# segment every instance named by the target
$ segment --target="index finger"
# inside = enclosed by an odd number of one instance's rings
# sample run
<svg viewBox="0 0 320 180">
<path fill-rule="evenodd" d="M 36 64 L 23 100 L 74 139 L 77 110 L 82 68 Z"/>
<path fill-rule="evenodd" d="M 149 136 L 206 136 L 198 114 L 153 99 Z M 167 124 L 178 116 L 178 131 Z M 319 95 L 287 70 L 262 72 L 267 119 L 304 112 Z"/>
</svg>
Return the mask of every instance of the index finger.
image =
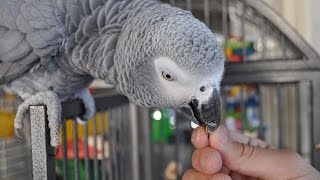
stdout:
<svg viewBox="0 0 320 180">
<path fill-rule="evenodd" d="M 198 127 L 197 128 L 193 130 L 191 140 L 192 144 L 198 149 L 202 149 L 209 146 L 209 139 L 207 133 L 206 133 L 204 128 L 200 126 Z"/>
</svg>

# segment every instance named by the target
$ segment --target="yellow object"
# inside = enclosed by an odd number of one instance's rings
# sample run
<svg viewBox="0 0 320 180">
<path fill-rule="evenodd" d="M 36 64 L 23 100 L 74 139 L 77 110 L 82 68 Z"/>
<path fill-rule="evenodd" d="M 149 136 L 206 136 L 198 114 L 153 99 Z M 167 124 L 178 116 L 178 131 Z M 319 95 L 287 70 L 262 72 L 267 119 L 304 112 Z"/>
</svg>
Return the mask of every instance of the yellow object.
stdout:
<svg viewBox="0 0 320 180">
<path fill-rule="evenodd" d="M 4 138 L 15 137 L 14 132 L 14 120 L 15 114 L 12 112 L 8 112 L 1 110 L 0 111 L 0 138 Z"/>
<path fill-rule="evenodd" d="M 230 96 L 238 96 L 236 95 L 240 94 L 241 90 L 241 86 L 234 86 L 230 91 L 229 90 Z"/>
<path fill-rule="evenodd" d="M 226 47 L 225 50 L 225 54 L 227 57 L 232 56 L 233 52 L 232 48 L 228 47 Z"/>
<path fill-rule="evenodd" d="M 16 110 L 16 95 L 7 93 L 2 96 L 0 96 L 0 138 L 11 138 L 15 137 L 14 130 L 14 121 Z M 66 124 L 67 136 L 67 140 L 73 140 L 73 120 L 68 120 Z M 96 130 L 97 134 L 100 134 L 102 130 L 101 125 L 101 113 L 97 113 L 96 116 Z M 103 129 L 106 134 L 108 131 L 108 118 L 107 113 L 102 113 L 104 121 L 103 124 L 104 128 Z M 89 119 L 88 122 L 88 134 L 89 136 L 93 136 L 93 119 Z M 84 126 L 80 124 L 78 124 L 78 137 L 81 139 L 85 138 L 84 137 Z"/>
<path fill-rule="evenodd" d="M 0 138 L 8 138 L 15 137 L 14 132 L 14 123 L 15 113 L 13 112 L 8 112 L 1 110 L 0 111 Z M 73 140 L 73 122 L 72 120 L 68 120 L 66 124 L 67 134 L 67 140 Z M 102 130 L 101 125 L 101 115 L 97 113 L 96 118 L 96 130 L 97 134 L 100 134 Z M 89 136 L 93 136 L 93 119 L 89 119 L 88 122 L 88 134 Z M 84 137 L 84 126 L 80 124 L 78 124 L 78 137 L 81 139 L 85 138 Z M 104 126 L 104 132 L 107 133 L 108 131 L 108 126 L 107 128 L 108 120 L 107 115 L 108 114 L 104 113 L 103 114 L 105 121 L 103 122 Z"/>
<path fill-rule="evenodd" d="M 67 120 L 66 127 L 67 137 L 67 141 L 73 141 L 73 120 Z M 96 115 L 96 132 L 97 134 L 101 134 L 102 129 L 101 124 L 101 115 L 102 114 L 98 113 Z M 93 136 L 94 134 L 93 130 L 94 124 L 93 125 L 94 119 L 89 119 L 87 123 L 88 123 L 88 136 Z M 79 139 L 84 139 L 84 126 L 80 124 L 79 123 L 77 127 L 78 131 L 78 135 Z M 107 113 L 102 113 L 105 121 L 103 123 L 104 128 L 103 126 L 104 133 L 107 133 L 108 131 L 108 118 Z M 60 133 L 60 138 L 62 138 L 62 133 Z M 61 140 L 60 142 L 62 142 Z"/>
<path fill-rule="evenodd" d="M 7 93 L 0 97 L 1 98 L 0 101 L 1 102 L 0 107 L 0 138 L 8 138 L 15 137 L 14 132 L 14 123 L 16 103 L 16 95 Z"/>
</svg>

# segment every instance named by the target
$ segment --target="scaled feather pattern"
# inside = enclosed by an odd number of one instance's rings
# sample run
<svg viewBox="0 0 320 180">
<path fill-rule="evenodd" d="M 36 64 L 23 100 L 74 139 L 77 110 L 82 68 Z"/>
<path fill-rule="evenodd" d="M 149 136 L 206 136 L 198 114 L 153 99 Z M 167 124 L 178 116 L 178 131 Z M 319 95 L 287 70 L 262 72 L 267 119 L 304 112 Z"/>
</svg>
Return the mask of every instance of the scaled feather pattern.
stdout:
<svg viewBox="0 0 320 180">
<path fill-rule="evenodd" d="M 95 79 L 102 79 L 107 83 L 113 85 L 118 92 L 126 96 L 136 104 L 148 107 L 178 107 L 187 102 L 191 95 L 186 92 L 179 97 L 178 93 L 170 93 L 166 88 L 157 72 L 159 68 L 155 63 L 155 59 L 168 58 L 178 67 L 179 71 L 190 75 L 190 81 L 197 85 L 204 79 L 211 83 L 207 83 L 218 90 L 224 67 L 224 57 L 221 49 L 211 30 L 203 23 L 193 17 L 190 12 L 152 0 L 2 0 L 0 8 L 0 85 L 5 85 L 13 90 L 25 100 L 39 92 L 54 91 L 62 101 L 75 97 Z"/>
</svg>

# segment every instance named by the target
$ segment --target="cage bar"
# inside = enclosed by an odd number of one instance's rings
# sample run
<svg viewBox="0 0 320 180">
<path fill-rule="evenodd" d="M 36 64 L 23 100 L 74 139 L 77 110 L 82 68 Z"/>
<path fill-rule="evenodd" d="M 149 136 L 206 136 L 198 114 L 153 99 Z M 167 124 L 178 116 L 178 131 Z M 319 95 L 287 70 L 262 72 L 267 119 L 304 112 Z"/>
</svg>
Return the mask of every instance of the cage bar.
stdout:
<svg viewBox="0 0 320 180">
<path fill-rule="evenodd" d="M 69 178 L 68 173 L 69 175 L 68 170 L 68 158 L 67 145 L 67 141 L 66 124 L 66 119 L 63 119 L 62 122 L 62 147 L 63 153 L 62 151 L 63 155 L 63 170 L 64 180 L 68 180 Z"/>
<path fill-rule="evenodd" d="M 202 0 L 204 1 L 203 5 L 204 13 L 204 21 L 207 26 L 210 26 L 210 9 L 209 0 Z"/>
<path fill-rule="evenodd" d="M 98 180 L 99 177 L 98 172 L 98 163 L 97 152 L 98 154 L 97 149 L 97 115 L 95 115 L 93 121 L 93 134 L 94 142 L 93 140 L 94 146 L 94 167 L 93 165 L 94 171 L 94 180 Z"/>
<path fill-rule="evenodd" d="M 192 11 L 192 0 L 186 0 L 186 8 L 188 11 Z"/>
<path fill-rule="evenodd" d="M 241 0 L 242 7 L 241 22 L 241 28 L 242 44 L 242 59 L 244 63 L 247 59 L 247 56 L 246 41 L 245 23 L 246 21 L 246 5 L 245 0 Z"/>
<path fill-rule="evenodd" d="M 74 153 L 73 151 L 74 155 L 74 168 L 75 166 L 74 170 L 75 180 L 79 180 L 79 161 L 78 144 L 78 131 L 77 124 L 78 126 L 77 119 L 78 118 L 73 118 L 72 125 L 73 123 L 73 144 L 74 148 L 73 146 Z"/>
<path fill-rule="evenodd" d="M 224 49 L 226 49 L 227 41 L 228 41 L 229 27 L 228 23 L 229 9 L 228 11 L 229 7 L 228 0 L 222 0 L 222 27 L 224 39 Z"/>
<path fill-rule="evenodd" d="M 108 179 L 114 179 L 113 165 L 113 161 L 112 161 L 113 159 L 111 155 L 115 154 L 113 152 L 113 144 L 112 140 L 113 136 L 113 127 L 112 122 L 113 124 L 113 118 L 112 109 L 108 109 L 108 131 L 109 137 L 108 135 L 109 145 L 109 152 L 110 156 L 109 154 L 108 165 Z"/>
<path fill-rule="evenodd" d="M 283 114 L 282 116 L 283 110 L 283 90 L 282 85 L 278 83 L 277 86 L 277 98 L 278 112 L 277 110 L 278 114 L 278 141 L 279 139 L 277 147 L 282 148 L 284 143 L 283 142 L 283 137 L 281 129 L 283 128 L 282 120 Z"/>
<path fill-rule="evenodd" d="M 103 180 L 107 179 L 106 178 L 106 174 L 105 169 L 106 169 L 105 162 L 106 158 L 105 160 L 105 144 L 104 146 L 105 140 L 105 130 L 104 126 L 105 120 L 105 112 L 100 112 L 100 134 L 101 140 L 102 154 L 101 165 L 102 169 L 101 176 Z"/>
<path fill-rule="evenodd" d="M 140 108 L 139 107 L 138 111 L 141 118 L 143 122 L 142 123 L 142 136 L 144 141 L 143 142 L 143 152 L 144 152 L 142 156 L 143 158 L 142 162 L 144 166 L 143 165 L 143 169 L 144 179 L 152 179 L 154 176 L 153 171 L 153 167 L 152 160 L 154 156 L 152 150 L 153 148 L 151 140 L 151 132 L 150 115 L 148 109 Z"/>
<path fill-rule="evenodd" d="M 266 21 L 264 17 L 262 16 L 260 16 L 260 20 L 261 24 L 260 26 L 261 30 L 260 28 L 261 33 L 260 31 L 261 35 L 261 43 L 262 47 L 260 48 L 262 48 L 261 59 L 264 60 L 266 59 L 266 53 L 265 55 L 266 49 Z"/>
<path fill-rule="evenodd" d="M 91 179 L 90 178 L 90 170 L 89 157 L 89 153 L 88 138 L 88 124 L 86 124 L 88 123 L 84 124 L 84 144 L 85 148 L 84 146 L 85 156 L 85 175 L 87 180 Z"/>
<path fill-rule="evenodd" d="M 173 5 L 176 5 L 176 1 L 174 0 L 169 0 L 169 3 Z"/>
<path fill-rule="evenodd" d="M 139 156 L 139 151 L 138 128 L 138 110 L 137 106 L 132 103 L 129 103 L 129 107 L 128 109 L 130 114 L 127 113 L 127 119 L 131 120 L 130 121 L 131 131 L 131 137 L 132 155 L 131 153 L 132 159 L 132 165 L 130 166 L 134 167 L 132 177 L 133 180 L 138 180 L 140 179 L 140 175 L 139 171 L 140 169 Z"/>
<path fill-rule="evenodd" d="M 312 132 L 309 130 L 312 129 L 311 124 L 312 124 L 311 119 L 312 113 L 311 115 L 312 110 L 311 107 L 312 105 L 308 102 L 311 98 L 311 85 L 310 81 L 302 81 L 298 83 L 299 103 L 299 114 L 298 121 L 297 125 L 300 131 L 300 135 L 298 144 L 300 153 L 304 159 L 311 163 L 311 154 L 312 150 L 311 147 L 312 147 L 311 143 Z"/>
<path fill-rule="evenodd" d="M 287 58 L 286 53 L 286 47 L 285 49 L 286 45 L 286 38 L 285 37 L 281 32 L 280 37 L 280 41 L 281 55 L 281 59 L 286 59 Z"/>
</svg>

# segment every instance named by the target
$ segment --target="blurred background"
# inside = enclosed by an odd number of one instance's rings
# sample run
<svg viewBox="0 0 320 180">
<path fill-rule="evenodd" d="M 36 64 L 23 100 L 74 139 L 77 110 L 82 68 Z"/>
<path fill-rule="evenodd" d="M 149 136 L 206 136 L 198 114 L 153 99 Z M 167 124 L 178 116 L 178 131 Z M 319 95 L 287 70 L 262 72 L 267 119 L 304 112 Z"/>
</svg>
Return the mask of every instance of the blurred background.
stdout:
<svg viewBox="0 0 320 180">
<path fill-rule="evenodd" d="M 221 90 L 221 95 L 223 114 L 222 119 L 227 128 L 254 137 L 264 140 L 280 148 L 289 148 L 295 150 L 316 168 L 320 169 L 319 154 L 320 132 L 316 131 L 320 126 L 320 99 L 317 92 L 320 88 L 319 78 L 320 22 L 319 0 L 166 0 L 164 2 L 190 11 L 212 29 L 224 49 L 226 57 L 226 71 Z M 188 119 L 174 109 L 146 109 L 135 106 L 121 97 L 114 94 L 111 87 L 98 80 L 91 85 L 90 89 L 97 101 L 98 113 L 87 125 L 78 125 L 72 115 L 65 116 L 63 125 L 61 138 L 62 144 L 53 161 L 54 165 L 49 171 L 55 174 L 55 179 L 156 179 L 164 179 L 171 180 L 180 179 L 184 171 L 191 167 L 191 157 L 193 149 L 190 140 L 192 129 L 197 126 Z M 20 140 L 15 138 L 13 128 L 13 121 L 17 108 L 21 101 L 15 94 L 4 88 L 0 88 L 0 179 L 6 180 L 17 179 L 33 179 L 31 158 L 32 140 L 30 136 L 30 124 L 26 122 L 25 133 L 27 138 Z M 74 111 L 70 106 L 62 106 L 65 110 Z M 108 106 L 103 102 L 107 96 Z M 124 103 L 118 106 L 119 101 Z"/>
<path fill-rule="evenodd" d="M 312 45 L 319 54 L 320 52 L 320 23 L 318 20 L 320 13 L 316 8 L 320 6 L 320 2 L 317 0 L 306 0 L 302 1 L 296 0 L 264 0 L 267 4 L 280 14 L 292 27 L 298 31 L 298 33 Z"/>
</svg>

